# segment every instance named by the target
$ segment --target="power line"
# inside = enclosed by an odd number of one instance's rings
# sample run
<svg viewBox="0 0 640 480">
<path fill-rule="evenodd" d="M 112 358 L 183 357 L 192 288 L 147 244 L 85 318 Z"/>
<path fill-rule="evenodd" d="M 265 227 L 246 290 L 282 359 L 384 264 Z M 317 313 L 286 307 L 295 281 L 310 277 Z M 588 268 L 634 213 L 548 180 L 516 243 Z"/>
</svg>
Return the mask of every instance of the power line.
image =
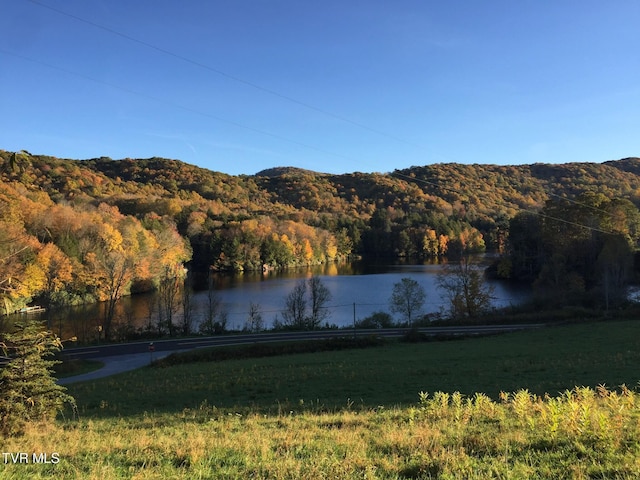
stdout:
<svg viewBox="0 0 640 480">
<path fill-rule="evenodd" d="M 263 86 L 255 82 L 249 81 L 199 61 L 171 51 L 140 39 L 103 25 L 86 19 L 35 0 L 27 0 L 32 3 L 78 21 L 89 25 L 161 53 L 216 74 L 259 91 L 300 106 L 332 118 L 352 125 L 376 134 L 416 147 L 420 146 L 396 136 L 350 119 L 344 116 L 337 114 L 269 88 Z"/>
<path fill-rule="evenodd" d="M 125 87 L 117 85 L 77 72 L 45 62 L 4 50 L 0 48 L 0 53 L 47 67 L 74 76 L 113 88 L 134 95 L 213 119 L 217 121 L 293 144 L 328 155 L 353 161 L 349 157 L 270 132 L 252 127 L 183 105 L 169 101 Z M 526 212 L 541 217 L 593 231 L 606 234 L 614 234 L 615 232 L 609 231 L 560 218 L 547 215 L 539 211 L 530 210 L 522 207 L 518 207 L 520 211 Z M 410 176 L 394 171 L 391 175 L 415 182 L 420 182 L 443 190 L 461 194 L 461 190 L 446 186 L 424 179 Z M 564 200 L 596 210 L 609 215 L 611 213 L 598 208 L 545 191 L 546 195 L 556 196 Z M 36 3 L 32 0 L 27 0 Z"/>
<path fill-rule="evenodd" d="M 520 211 L 528 213 L 548 219 L 553 220 L 570 225 L 575 226 L 599 233 L 610 234 L 616 234 L 612 231 L 608 231 L 595 227 L 582 224 L 561 218 L 550 216 L 538 211 L 531 210 L 521 207 L 517 207 Z M 423 179 L 402 174 L 396 171 L 395 171 L 390 174 L 392 175 L 415 182 L 419 182 L 445 190 L 460 194 L 463 192 L 459 189 L 456 189 Z M 597 211 L 610 215 L 610 212 L 576 201 L 570 200 L 573 203 L 587 207 L 592 208 Z M 564 197 L 554 194 L 545 191 L 545 194 L 559 197 L 565 200 L 569 200 Z"/>
<path fill-rule="evenodd" d="M 4 49 L 0 48 L 0 53 L 27 61 L 74 76 L 137 96 L 176 108 L 200 115 L 224 123 L 243 129 L 293 144 L 328 155 L 352 161 L 353 159 L 344 155 L 329 151 L 319 147 L 305 143 L 271 132 L 253 127 L 187 106 L 166 100 L 135 90 L 108 82 L 46 62 L 8 51 Z"/>
<path fill-rule="evenodd" d="M 400 173 L 396 170 L 390 174 L 393 175 L 414 181 L 418 181 L 438 188 L 442 190 L 448 191 L 460 194 L 463 193 L 460 189 L 456 189 L 439 184 L 440 183 L 433 182 L 420 178 L 413 177 Z M 610 215 L 610 213 L 604 210 L 589 204 L 565 197 L 561 195 L 550 192 L 545 190 L 545 195 L 556 197 L 573 204 L 585 207 L 605 214 Z M 528 210 L 520 208 L 526 211 Z"/>
<path fill-rule="evenodd" d="M 350 302 L 352 303 L 319 307 L 322 310 L 328 310 L 333 309 L 337 310 L 342 309 L 352 309 L 354 305 L 357 307 L 388 306 L 388 303 L 366 303 Z M 257 313 L 264 314 L 269 314 L 271 313 L 282 314 L 288 311 L 285 307 L 281 309 L 259 309 Z M 226 310 L 224 314 L 231 316 L 250 316 L 252 312 L 243 310 L 231 311 Z M 509 302 L 514 301 L 516 302 L 520 299 L 512 297 L 492 297 L 493 300 L 500 302 Z M 444 301 L 426 301 L 424 305 L 439 306 L 443 306 Z"/>
</svg>

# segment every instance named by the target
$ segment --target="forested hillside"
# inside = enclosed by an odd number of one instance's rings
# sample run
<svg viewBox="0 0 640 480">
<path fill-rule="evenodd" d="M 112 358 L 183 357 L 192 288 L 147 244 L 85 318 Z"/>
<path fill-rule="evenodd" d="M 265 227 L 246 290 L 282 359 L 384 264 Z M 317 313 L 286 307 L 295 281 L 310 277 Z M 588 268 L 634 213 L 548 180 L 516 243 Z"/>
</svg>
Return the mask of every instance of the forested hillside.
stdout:
<svg viewBox="0 0 640 480">
<path fill-rule="evenodd" d="M 91 299 L 110 300 L 131 290 L 153 288 L 189 261 L 195 271 L 265 269 L 314 264 L 346 258 L 351 255 L 433 257 L 465 250 L 503 249 L 511 220 L 519 213 L 540 211 L 548 199 L 574 199 L 585 193 L 601 193 L 607 198 L 627 199 L 637 206 L 640 201 L 640 159 L 632 158 L 600 164 L 578 163 L 559 165 L 540 164 L 515 166 L 439 164 L 381 173 L 326 174 L 292 168 L 274 168 L 252 176 L 232 176 L 163 158 L 112 160 L 108 158 L 75 161 L 0 149 L 0 313 L 15 310 L 36 296 L 46 302 L 78 301 Z"/>
</svg>

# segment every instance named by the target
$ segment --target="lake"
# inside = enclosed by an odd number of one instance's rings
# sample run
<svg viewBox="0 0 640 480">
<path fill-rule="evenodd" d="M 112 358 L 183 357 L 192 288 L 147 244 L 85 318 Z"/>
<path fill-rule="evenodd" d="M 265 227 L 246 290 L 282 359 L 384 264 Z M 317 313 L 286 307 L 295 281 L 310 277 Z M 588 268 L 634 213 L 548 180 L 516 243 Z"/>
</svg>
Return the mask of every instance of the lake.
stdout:
<svg viewBox="0 0 640 480">
<path fill-rule="evenodd" d="M 442 271 L 443 265 L 435 263 L 412 264 L 357 262 L 269 272 L 251 272 L 240 274 L 217 274 L 215 284 L 216 293 L 227 316 L 227 329 L 241 330 L 248 319 L 250 303 L 257 304 L 265 327 L 271 327 L 276 318 L 281 320 L 286 298 L 298 282 L 316 274 L 331 293 L 331 299 L 326 305 L 330 313 L 325 323 L 341 327 L 353 325 L 355 303 L 355 319 L 360 320 L 378 311 L 390 312 L 389 301 L 394 284 L 406 276 L 416 281 L 424 288 L 427 295 L 423 313 L 436 313 L 446 307 L 446 302 L 437 286 L 437 275 Z M 83 342 L 96 337 L 100 327 L 103 305 L 85 305 L 51 312 L 52 327 L 63 339 L 75 335 Z M 115 322 L 137 328 L 156 324 L 157 318 L 157 296 L 153 294 L 142 294 L 124 298 L 118 303 Z M 501 307 L 519 304 L 529 298 L 530 293 L 527 289 L 496 281 L 488 281 L 494 288 L 494 307 Z M 192 298 L 193 319 L 196 326 L 206 317 L 208 306 L 208 291 L 194 291 Z M 477 257 L 476 262 L 484 266 L 491 260 L 487 257 Z M 175 316 L 174 323 L 179 323 L 183 317 L 179 311 Z"/>
</svg>

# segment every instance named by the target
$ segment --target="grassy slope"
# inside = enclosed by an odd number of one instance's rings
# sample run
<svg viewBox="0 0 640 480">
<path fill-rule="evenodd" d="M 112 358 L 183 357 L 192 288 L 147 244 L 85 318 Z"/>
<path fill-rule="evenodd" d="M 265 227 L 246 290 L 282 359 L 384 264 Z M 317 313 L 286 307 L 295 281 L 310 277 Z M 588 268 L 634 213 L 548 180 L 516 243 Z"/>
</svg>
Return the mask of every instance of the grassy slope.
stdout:
<svg viewBox="0 0 640 480">
<path fill-rule="evenodd" d="M 94 360 L 86 360 L 75 359 L 71 360 L 65 360 L 55 366 L 54 371 L 57 378 L 62 378 L 79 375 L 97 370 L 103 367 L 105 363 Z"/>
<path fill-rule="evenodd" d="M 82 419 L 41 430 L 34 429 L 24 438 L 4 441 L 3 451 L 60 452 L 60 465 L 4 465 L 0 478 L 226 478 L 636 478 L 640 475 L 640 395 L 628 391 L 622 394 L 582 389 L 556 399 L 541 400 L 523 392 L 498 401 L 499 391 L 527 388 L 536 393 L 555 392 L 576 385 L 636 385 L 640 355 L 640 322 L 605 322 L 461 341 L 407 345 L 390 345 L 380 348 L 190 365 L 160 369 L 147 369 L 69 388 L 79 402 Z M 495 398 L 432 395 L 418 404 L 418 391 L 484 391 Z"/>
<path fill-rule="evenodd" d="M 514 391 L 524 387 L 537 394 L 554 394 L 577 385 L 596 385 L 618 386 L 624 383 L 634 386 L 640 378 L 637 367 L 640 363 L 640 323 L 630 321 L 557 327 L 484 338 L 445 342 L 414 344 L 392 344 L 377 348 L 198 364 L 156 369 L 149 368 L 89 383 L 70 386 L 68 391 L 78 399 L 82 414 L 93 417 L 134 415 L 146 412 L 174 412 L 183 408 L 196 408 L 202 403 L 243 413 L 249 410 L 272 414 L 303 402 L 318 404 L 330 409 L 341 408 L 352 402 L 366 407 L 415 404 L 420 391 L 459 391 L 466 394 L 482 392 L 496 399 L 500 391 Z"/>
</svg>

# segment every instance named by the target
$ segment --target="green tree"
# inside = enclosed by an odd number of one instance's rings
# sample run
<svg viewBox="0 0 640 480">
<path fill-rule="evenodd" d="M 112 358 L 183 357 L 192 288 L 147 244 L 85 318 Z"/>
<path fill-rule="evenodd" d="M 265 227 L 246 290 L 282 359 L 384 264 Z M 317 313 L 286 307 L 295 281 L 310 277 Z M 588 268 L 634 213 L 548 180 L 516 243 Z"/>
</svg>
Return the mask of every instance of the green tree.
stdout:
<svg viewBox="0 0 640 480">
<path fill-rule="evenodd" d="M 521 212 L 511 219 L 509 226 L 508 247 L 508 262 L 503 258 L 503 263 L 504 267 L 500 274 L 505 277 L 532 282 L 536 279 L 540 272 L 545 258 L 543 240 L 541 232 L 542 228 L 542 217 L 528 212 Z"/>
<path fill-rule="evenodd" d="M 426 293 L 421 285 L 415 280 L 405 277 L 401 281 L 394 284 L 392 294 L 390 298 L 390 305 L 392 312 L 402 314 L 408 325 L 412 325 L 414 317 L 421 311 L 426 299 Z"/>
<path fill-rule="evenodd" d="M 31 155 L 27 150 L 22 150 L 18 152 L 13 152 L 10 157 L 8 163 L 9 170 L 12 172 L 23 172 L 30 163 L 30 159 Z"/>
<path fill-rule="evenodd" d="M 62 410 L 65 404 L 71 405 L 75 410 L 75 400 L 67 394 L 65 388 L 57 384 L 53 374 L 52 367 L 59 362 L 47 358 L 62 349 L 62 341 L 50 331 L 43 330 L 37 323 L 32 321 L 18 326 L 14 332 L 3 334 L 0 344 L 7 362 L 0 371 L 0 432 L 6 435 L 20 434 L 28 422 L 50 421 Z"/>
<path fill-rule="evenodd" d="M 602 298 L 605 308 L 620 299 L 629 276 L 632 252 L 636 248 L 640 232 L 640 212 L 629 200 L 611 199 L 602 194 L 586 193 L 573 200 L 549 200 L 538 216 L 520 214 L 511 220 L 509 242 L 509 261 L 502 262 L 500 273 L 505 275 L 509 269 L 512 278 L 532 281 L 538 295 L 544 295 L 544 299 L 563 305 L 573 302 L 593 304 L 594 300 Z"/>
</svg>

